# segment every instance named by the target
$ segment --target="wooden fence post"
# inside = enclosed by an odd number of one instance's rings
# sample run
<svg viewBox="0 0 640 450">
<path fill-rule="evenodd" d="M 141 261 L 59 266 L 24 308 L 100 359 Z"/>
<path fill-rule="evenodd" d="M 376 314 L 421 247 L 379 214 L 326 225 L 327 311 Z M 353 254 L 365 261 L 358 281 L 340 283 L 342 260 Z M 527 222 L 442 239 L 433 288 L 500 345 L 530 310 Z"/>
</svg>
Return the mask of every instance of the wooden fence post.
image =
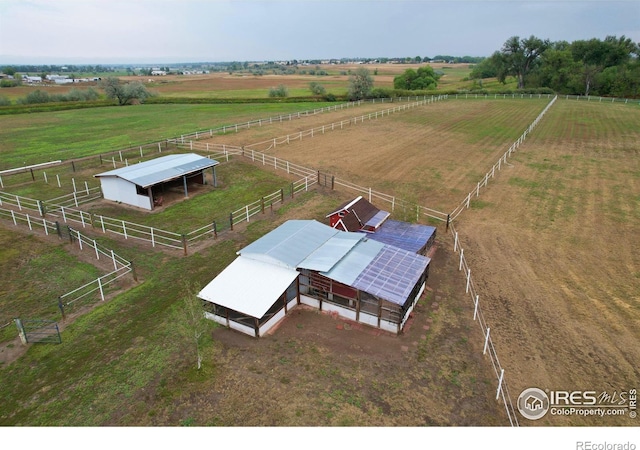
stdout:
<svg viewBox="0 0 640 450">
<path fill-rule="evenodd" d="M 66 320 L 66 316 L 63 303 L 62 302 L 61 297 L 58 297 L 58 306 L 61 312 L 63 320 Z"/>
<path fill-rule="evenodd" d="M 182 234 L 182 240 L 184 255 L 186 256 L 188 254 L 187 249 L 187 242 L 186 235 L 184 234 Z"/>
<path fill-rule="evenodd" d="M 218 238 L 217 237 L 217 230 L 216 221 L 213 221 L 212 226 L 214 235 L 214 239 Z"/>
<path fill-rule="evenodd" d="M 230 222 L 230 230 L 233 231 L 233 212 L 231 212 L 229 216 Z"/>
</svg>

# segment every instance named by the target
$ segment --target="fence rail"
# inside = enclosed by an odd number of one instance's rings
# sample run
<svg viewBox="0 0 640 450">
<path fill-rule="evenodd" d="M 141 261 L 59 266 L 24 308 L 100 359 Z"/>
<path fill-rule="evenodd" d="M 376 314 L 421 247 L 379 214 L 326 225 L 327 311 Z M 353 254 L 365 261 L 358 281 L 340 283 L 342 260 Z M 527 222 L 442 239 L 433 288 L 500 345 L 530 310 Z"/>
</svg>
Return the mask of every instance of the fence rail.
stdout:
<svg viewBox="0 0 640 450">
<path fill-rule="evenodd" d="M 469 208 L 473 196 L 477 197 L 479 196 L 481 187 L 486 187 L 490 178 L 495 177 L 496 170 L 500 171 L 503 165 L 508 164 L 507 159 L 523 144 L 527 137 L 539 123 L 547 112 L 556 101 L 558 97 L 556 95 L 546 106 L 543 110 L 522 134 L 498 160 L 479 182 L 478 181 L 476 186 L 454 210 L 449 215 L 451 221 L 455 220 L 464 210 Z"/>
<path fill-rule="evenodd" d="M 479 295 L 471 274 L 471 269 L 465 256 L 464 251 L 458 233 L 451 222 L 449 229 L 454 239 L 454 253 L 460 253 L 459 266 L 459 271 L 464 271 L 466 282 L 465 293 L 469 296 L 474 308 L 473 320 L 478 322 L 483 333 L 484 343 L 483 354 L 488 354 L 497 380 L 496 400 L 502 399 L 511 426 L 519 426 L 515 407 L 508 389 L 507 383 L 505 377 L 505 370 L 501 365 L 491 335 L 491 330 L 483 314 L 479 301 Z"/>
</svg>

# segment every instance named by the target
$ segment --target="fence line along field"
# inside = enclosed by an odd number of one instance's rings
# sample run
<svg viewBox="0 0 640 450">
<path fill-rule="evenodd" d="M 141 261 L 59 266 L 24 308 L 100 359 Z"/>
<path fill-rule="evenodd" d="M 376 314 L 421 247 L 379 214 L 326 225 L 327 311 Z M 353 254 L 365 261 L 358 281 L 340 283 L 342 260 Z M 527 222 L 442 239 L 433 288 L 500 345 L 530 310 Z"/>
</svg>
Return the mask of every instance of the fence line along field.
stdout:
<svg viewBox="0 0 640 450">
<path fill-rule="evenodd" d="M 522 133 L 550 101 L 544 98 L 540 99 L 477 100 L 459 101 L 448 100 L 426 105 L 376 120 L 366 120 L 353 126 L 267 149 L 266 153 L 312 168 L 324 171 L 366 187 L 370 187 L 412 202 L 442 211 L 451 210 L 476 183 L 486 171 Z M 251 129 L 238 134 L 238 138 L 248 143 L 261 141 L 267 128 L 258 131 Z M 318 121 L 329 116 L 298 124 L 295 131 L 316 127 L 324 123 Z M 214 137 L 211 142 L 224 143 L 225 136 Z M 286 133 L 285 129 L 277 125 L 278 138 Z"/>
<path fill-rule="evenodd" d="M 480 202 L 461 217 L 457 228 L 464 240 L 465 254 L 473 268 L 485 314 L 496 326 L 491 335 L 500 353 L 501 362 L 509 368 L 510 389 L 518 393 L 529 387 L 563 390 L 589 390 L 621 393 L 638 387 L 640 352 L 640 231 L 637 225 L 640 216 L 640 110 L 624 106 L 580 103 L 560 100 L 500 174 L 481 195 Z M 548 415 L 536 425 L 633 425 L 634 421 L 625 417 L 599 419 L 574 417 L 552 417 Z"/>
</svg>

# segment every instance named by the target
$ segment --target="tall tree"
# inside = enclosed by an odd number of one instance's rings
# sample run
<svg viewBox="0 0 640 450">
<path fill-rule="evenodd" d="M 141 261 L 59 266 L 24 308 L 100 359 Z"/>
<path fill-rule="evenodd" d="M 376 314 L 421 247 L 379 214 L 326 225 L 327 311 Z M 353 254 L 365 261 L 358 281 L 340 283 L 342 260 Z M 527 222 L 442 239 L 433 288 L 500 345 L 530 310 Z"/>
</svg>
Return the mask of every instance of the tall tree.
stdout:
<svg viewBox="0 0 640 450">
<path fill-rule="evenodd" d="M 119 105 L 126 105 L 136 100 L 141 102 L 152 95 L 147 90 L 141 82 L 134 82 L 123 84 L 118 78 L 112 77 L 106 77 L 101 84 L 107 97 L 108 98 L 117 100 Z"/>
<path fill-rule="evenodd" d="M 373 78 L 370 74 L 369 70 L 363 67 L 359 67 L 354 73 L 350 75 L 349 80 L 348 96 L 350 100 L 358 100 L 366 98 L 371 92 L 373 88 Z"/>
<path fill-rule="evenodd" d="M 503 82 L 507 75 L 512 75 L 516 77 L 518 84 L 518 88 L 521 89 L 525 87 L 526 77 L 536 65 L 540 56 L 550 45 L 550 41 L 540 39 L 534 36 L 522 40 L 517 36 L 513 36 L 505 42 L 500 53 L 504 70 L 500 71 L 498 77 Z"/>
</svg>

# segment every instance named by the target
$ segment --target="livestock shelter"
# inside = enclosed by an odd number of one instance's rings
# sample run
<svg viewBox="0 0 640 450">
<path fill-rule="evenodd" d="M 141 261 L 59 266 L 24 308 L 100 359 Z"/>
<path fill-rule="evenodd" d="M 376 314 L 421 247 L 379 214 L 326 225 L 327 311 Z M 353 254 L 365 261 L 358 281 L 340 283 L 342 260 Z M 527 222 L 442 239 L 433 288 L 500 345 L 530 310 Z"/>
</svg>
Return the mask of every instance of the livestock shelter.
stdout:
<svg viewBox="0 0 640 450">
<path fill-rule="evenodd" d="M 100 181 L 104 198 L 149 210 L 153 210 L 156 206 L 162 205 L 162 193 L 166 189 L 180 186 L 184 193 L 184 197 L 188 197 L 188 183 L 206 184 L 205 170 L 211 168 L 213 175 L 213 186 L 217 185 L 215 167 L 220 162 L 193 153 L 168 155 L 95 175 Z"/>
<path fill-rule="evenodd" d="M 428 257 L 370 239 L 366 233 L 340 231 L 314 220 L 290 220 L 239 251 L 237 258 L 199 292 L 198 297 L 203 300 L 207 318 L 233 329 L 255 337 L 263 336 L 283 319 L 290 310 L 300 305 L 306 305 L 324 311 L 335 312 L 341 317 L 394 333 L 400 333 L 426 286 L 430 262 Z"/>
<path fill-rule="evenodd" d="M 426 255 L 435 242 L 436 232 L 436 227 L 393 220 L 389 218 L 391 213 L 379 209 L 359 195 L 354 199 L 346 202 L 325 217 L 329 219 L 330 226 L 337 229 L 350 232 L 367 232 L 369 238 L 374 240 L 420 254 Z"/>
</svg>

